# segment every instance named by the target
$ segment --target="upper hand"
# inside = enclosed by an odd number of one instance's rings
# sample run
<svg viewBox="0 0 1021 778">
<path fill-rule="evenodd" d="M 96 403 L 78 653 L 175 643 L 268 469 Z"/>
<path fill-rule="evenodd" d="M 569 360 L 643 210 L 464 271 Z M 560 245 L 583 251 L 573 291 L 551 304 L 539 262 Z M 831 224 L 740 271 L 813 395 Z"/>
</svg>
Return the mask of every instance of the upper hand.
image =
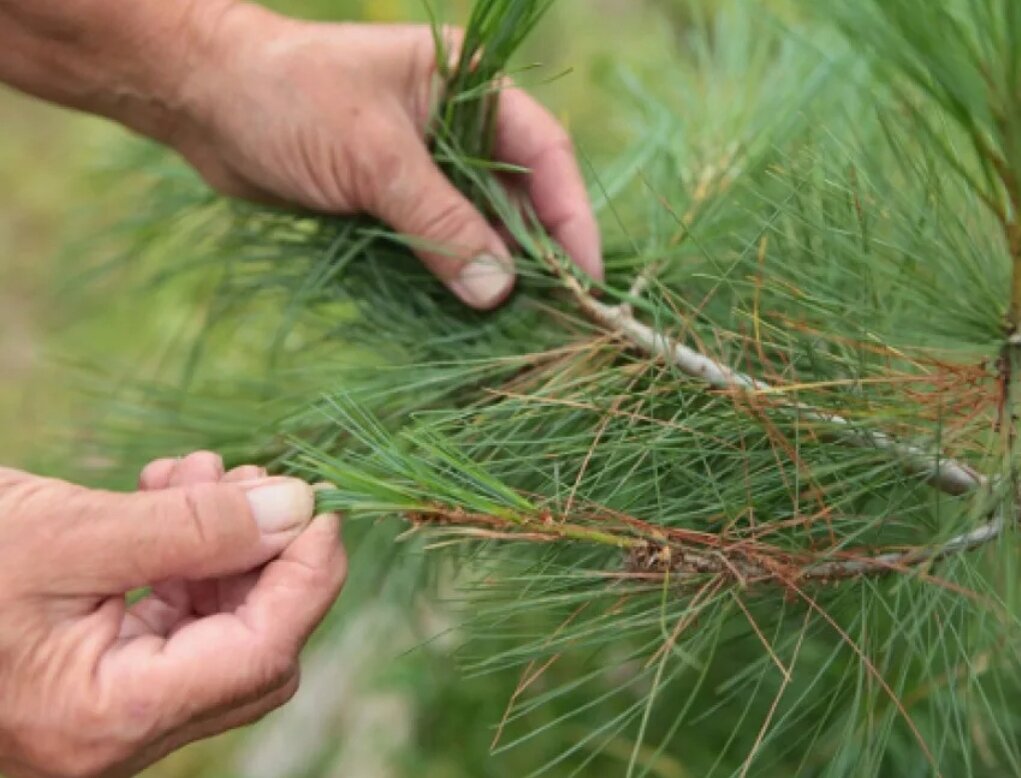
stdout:
<svg viewBox="0 0 1021 778">
<path fill-rule="evenodd" d="M 284 18 L 253 6 L 230 3 L 219 17 L 210 41 L 181 91 L 182 117 L 168 140 L 220 191 L 248 199 L 292 203 L 323 212 L 345 214 L 364 212 L 376 216 L 400 233 L 418 238 L 433 249 L 416 253 L 463 301 L 477 308 L 492 308 L 508 296 L 514 282 L 508 249 L 497 231 L 448 181 L 431 159 L 425 139 L 431 104 L 436 97 L 436 52 L 429 27 L 308 23 Z M 546 227 L 584 271 L 597 278 L 602 274 L 600 238 L 568 134 L 545 109 L 519 89 L 507 88 L 499 97 L 494 155 L 501 161 L 531 169 L 519 183 Z"/>
<path fill-rule="evenodd" d="M 159 460 L 143 471 L 139 493 L 123 494 L 96 491 L 0 468 L 0 771 L 11 777 L 130 776 L 178 746 L 255 720 L 287 700 L 298 687 L 298 652 L 341 588 L 347 568 L 336 515 L 313 516 L 312 488 L 293 478 L 267 478 L 260 468 L 244 467 L 225 474 L 219 457 L 203 452 L 180 460 Z M 144 586 L 152 586 L 150 595 L 129 606 L 125 594 Z"/>
</svg>

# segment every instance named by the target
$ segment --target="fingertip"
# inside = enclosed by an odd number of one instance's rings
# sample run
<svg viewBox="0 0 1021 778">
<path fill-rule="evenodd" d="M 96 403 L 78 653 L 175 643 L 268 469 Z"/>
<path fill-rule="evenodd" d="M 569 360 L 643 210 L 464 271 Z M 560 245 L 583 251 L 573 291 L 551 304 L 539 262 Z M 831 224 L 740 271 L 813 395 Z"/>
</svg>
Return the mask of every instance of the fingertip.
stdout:
<svg viewBox="0 0 1021 778">
<path fill-rule="evenodd" d="M 321 540 L 325 542 L 326 540 L 335 541 L 339 543 L 341 534 L 342 522 L 341 514 L 334 512 L 328 512 L 315 515 L 307 528 L 304 534 L 315 534 L 319 536 Z"/>
<path fill-rule="evenodd" d="M 341 535 L 341 516 L 336 512 L 317 514 L 304 531 L 281 556 L 282 560 L 300 563 L 301 570 L 319 570 L 325 583 L 322 589 L 323 597 L 331 602 L 346 580 L 347 568 L 347 558 Z"/>
<path fill-rule="evenodd" d="M 340 519 L 336 513 L 318 514 L 304 530 L 278 557 L 267 565 L 238 614 L 248 625 L 259 631 L 264 631 L 269 638 L 278 643 L 298 646 L 311 633 L 329 610 L 346 581 L 347 571 L 346 553 L 340 539 Z"/>
<path fill-rule="evenodd" d="M 201 450 L 194 452 L 186 456 L 178 462 L 170 481 L 170 486 L 183 486 L 192 484 L 216 482 L 224 476 L 224 466 L 222 457 L 214 452 Z"/>
<path fill-rule="evenodd" d="M 600 282 L 604 280 L 604 269 L 601 239 L 595 219 L 589 215 L 583 214 L 560 225 L 553 236 L 576 265 L 594 280 Z"/>
<path fill-rule="evenodd" d="M 145 491 L 157 490 L 168 488 L 175 469 L 179 460 L 175 458 L 161 458 L 151 462 L 144 467 L 139 476 L 138 483 L 138 489 Z"/>
<path fill-rule="evenodd" d="M 327 573 L 328 584 L 325 588 L 324 596 L 329 604 L 336 598 L 346 582 L 348 567 L 347 553 L 342 538 L 342 516 L 338 513 L 325 513 L 314 518 L 310 528 L 316 527 L 316 531 L 322 532 L 321 540 L 322 546 L 327 555 L 324 563 Z"/>
<path fill-rule="evenodd" d="M 258 480 L 268 478 L 268 473 L 265 467 L 253 465 L 242 465 L 232 469 L 225 473 L 222 480 L 233 483 Z"/>
</svg>

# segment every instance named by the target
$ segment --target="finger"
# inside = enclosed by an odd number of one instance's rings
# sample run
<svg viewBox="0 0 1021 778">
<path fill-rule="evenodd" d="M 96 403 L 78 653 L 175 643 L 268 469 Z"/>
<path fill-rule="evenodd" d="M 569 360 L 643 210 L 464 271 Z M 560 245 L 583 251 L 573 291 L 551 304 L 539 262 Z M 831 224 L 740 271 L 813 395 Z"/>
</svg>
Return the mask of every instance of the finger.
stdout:
<svg viewBox="0 0 1021 778">
<path fill-rule="evenodd" d="M 416 254 L 462 301 L 477 309 L 490 309 L 502 302 L 510 293 L 514 285 L 513 265 L 506 247 L 497 233 L 484 217 L 454 186 L 434 163 L 420 139 L 409 126 L 407 133 L 393 140 L 403 147 L 399 159 L 392 162 L 393 170 L 379 171 L 373 177 L 378 191 L 370 200 L 370 211 L 396 231 L 410 238 Z"/>
<path fill-rule="evenodd" d="M 140 490 L 153 490 L 166 488 L 170 483 L 171 478 L 179 460 L 175 458 L 162 458 L 151 462 L 143 468 L 139 477 L 138 486 Z"/>
<path fill-rule="evenodd" d="M 150 594 L 127 609 L 120 632 L 121 640 L 150 634 L 166 637 L 190 615 L 204 616 L 234 610 L 244 601 L 258 579 L 259 571 L 214 579 L 188 582 L 176 579 L 154 585 Z M 166 460 L 172 467 L 193 468 L 195 477 L 213 477 L 220 459 L 210 460 L 194 455 L 182 461 Z M 235 482 L 266 478 L 266 470 L 260 466 L 244 465 L 235 468 L 223 475 L 223 480 Z M 203 466 L 211 461 L 214 467 Z"/>
<path fill-rule="evenodd" d="M 255 480 L 266 478 L 268 474 L 266 469 L 262 467 L 253 465 L 244 465 L 233 468 L 224 475 L 222 480 L 233 482 Z"/>
<path fill-rule="evenodd" d="M 53 561 L 40 575 L 40 584 L 52 594 L 114 594 L 173 578 L 197 580 L 244 572 L 263 565 L 287 547 L 310 522 L 315 507 L 312 488 L 296 478 L 273 478 L 241 483 L 205 483 L 130 494 L 90 490 L 52 479 L 28 478 L 4 493 L 4 502 L 12 507 L 11 515 L 25 516 L 46 530 L 30 533 L 23 552 Z"/>
<path fill-rule="evenodd" d="M 174 632 L 168 640 L 149 637 L 114 645 L 103 658 L 98 672 L 101 682 L 122 689 L 130 697 L 158 694 L 157 726 L 166 731 L 214 711 L 234 708 L 276 687 L 296 671 L 298 653 L 310 634 L 324 616 L 342 586 L 346 573 L 346 559 L 339 537 L 339 519 L 334 514 L 318 516 L 301 535 L 275 560 L 268 564 L 243 605 L 233 614 L 221 614 L 199 619 Z"/>
<path fill-rule="evenodd" d="M 173 487 L 193 484 L 217 482 L 224 476 L 224 467 L 222 457 L 215 453 L 207 451 L 199 451 L 188 455 L 179 461 L 170 478 L 169 486 Z"/>
<path fill-rule="evenodd" d="M 288 680 L 277 688 L 270 691 L 258 699 L 231 710 L 209 716 L 187 724 L 171 732 L 147 748 L 137 761 L 143 764 L 151 764 L 190 743 L 205 739 L 235 729 L 255 723 L 293 698 L 300 686 L 300 674 L 294 673 Z"/>
<path fill-rule="evenodd" d="M 187 582 L 179 579 L 155 585 L 150 594 L 127 608 L 120 627 L 119 638 L 124 639 L 136 638 L 144 635 L 169 636 L 172 630 L 192 613 L 192 604 Z"/>
<path fill-rule="evenodd" d="M 601 238 L 569 135 L 555 118 L 546 109 L 520 89 L 510 88 L 502 92 L 499 100 L 494 152 L 498 160 L 529 169 L 527 191 L 540 220 L 578 266 L 595 279 L 603 279 Z"/>
<path fill-rule="evenodd" d="M 207 738 L 240 727 L 255 723 L 271 712 L 281 707 L 293 698 L 300 686 L 300 673 L 295 672 L 284 684 L 256 700 L 224 713 L 210 717 L 187 727 L 179 733 L 178 740 L 181 744 Z"/>
<path fill-rule="evenodd" d="M 233 612 L 244 603 L 261 576 L 261 569 L 248 572 L 205 581 L 190 582 L 188 587 L 193 612 L 199 616 L 207 616 L 223 612 Z"/>
<path fill-rule="evenodd" d="M 324 514 L 316 517 L 306 530 L 279 557 L 268 564 L 245 602 L 235 613 L 258 634 L 268 635 L 271 641 L 288 645 L 297 651 L 330 608 L 343 586 L 347 572 L 347 557 L 340 536 L 340 517 L 335 514 Z"/>
</svg>

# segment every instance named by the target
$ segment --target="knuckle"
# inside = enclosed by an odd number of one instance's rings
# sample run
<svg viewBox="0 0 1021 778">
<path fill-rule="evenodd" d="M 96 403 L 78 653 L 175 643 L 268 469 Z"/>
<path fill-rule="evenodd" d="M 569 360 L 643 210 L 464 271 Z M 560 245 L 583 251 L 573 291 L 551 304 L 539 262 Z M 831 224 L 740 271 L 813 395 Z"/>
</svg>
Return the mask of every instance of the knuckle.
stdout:
<svg viewBox="0 0 1021 778">
<path fill-rule="evenodd" d="M 272 712 L 287 704 L 297 693 L 300 683 L 299 674 L 295 673 L 286 683 L 274 692 L 268 695 L 259 707 L 253 710 L 242 723 L 246 725 L 256 723 Z"/>
<path fill-rule="evenodd" d="M 314 561 L 308 561 L 301 563 L 295 562 L 294 577 L 295 586 L 299 587 L 301 591 L 308 592 L 311 597 L 334 593 L 342 587 L 346 580 L 348 566 L 345 549 L 338 543 L 328 551 L 324 549 L 323 556 Z"/>
<path fill-rule="evenodd" d="M 343 144 L 331 161 L 334 180 L 349 181 L 354 207 L 377 212 L 385 208 L 388 201 L 400 197 L 401 192 L 407 187 L 407 138 L 401 136 L 389 122 L 382 118 L 353 108 L 350 123 L 352 128 L 351 135 L 357 141 Z"/>
<path fill-rule="evenodd" d="M 442 243 L 450 243 L 452 248 L 457 248 L 456 241 L 471 225 L 475 215 L 470 206 L 456 198 L 450 197 L 435 201 L 430 198 L 422 198 L 418 207 L 419 211 L 414 221 L 421 235 Z"/>
<path fill-rule="evenodd" d="M 57 483 L 48 479 L 28 476 L 19 477 L 13 470 L 0 473 L 0 518 L 9 524 L 17 521 L 34 519 L 41 515 L 49 515 L 56 497 L 51 493 Z"/>
<path fill-rule="evenodd" d="M 121 695 L 116 708 L 112 707 L 106 711 L 99 711 L 92 731 L 109 733 L 109 740 L 115 740 L 127 746 L 148 741 L 165 725 L 165 720 L 174 708 L 168 706 L 167 696 L 147 687 L 133 689 L 130 693 Z"/>
<path fill-rule="evenodd" d="M 41 773 L 51 778 L 98 778 L 108 774 L 111 769 L 126 759 L 129 753 L 119 746 L 108 741 L 94 738 L 86 738 L 80 735 L 72 735 L 59 731 L 32 736 L 30 742 L 20 743 L 19 753 L 21 761 L 42 769 Z"/>
<path fill-rule="evenodd" d="M 201 545 L 206 539 L 205 516 L 206 512 L 203 507 L 208 499 L 207 494 L 210 488 L 205 484 L 194 484 L 181 487 L 177 499 L 159 501 L 158 506 L 158 520 L 167 527 L 173 527 L 175 534 L 180 530 L 185 540 Z"/>
<path fill-rule="evenodd" d="M 111 770 L 126 762 L 148 736 L 148 732 L 141 732 L 137 722 L 122 704 L 123 696 L 109 693 L 106 687 L 88 682 L 74 682 L 66 678 L 41 696 L 37 687 L 32 694 L 5 701 L 0 717 L 0 729 L 5 743 L 17 760 L 49 778 L 90 778 L 109 775 Z"/>
<path fill-rule="evenodd" d="M 259 676 L 261 689 L 273 689 L 286 685 L 298 670 L 297 646 L 276 646 L 266 652 L 262 660 Z"/>
<path fill-rule="evenodd" d="M 15 599 L 39 580 L 40 575 L 54 575 L 50 568 L 31 564 L 29 560 L 52 559 L 54 555 L 54 537 L 68 537 L 68 532 L 82 519 L 81 493 L 85 491 L 64 482 L 21 474 L 14 471 L 0 471 L 0 526 L 3 532 L 4 542 L 0 543 L 0 576 L 4 582 L 0 589 L 0 599 Z"/>
<path fill-rule="evenodd" d="M 282 689 L 277 700 L 277 707 L 282 706 L 294 698 L 300 688 L 301 678 L 300 669 L 296 669 L 295 672 Z"/>
<path fill-rule="evenodd" d="M 371 176 L 377 185 L 382 184 L 382 188 L 386 191 L 392 191 L 402 185 L 406 177 L 405 170 L 406 165 L 405 158 L 399 149 L 386 142 L 383 142 L 369 154 L 365 155 L 357 165 L 364 174 Z M 373 130 L 368 130 L 369 134 L 379 137 Z"/>
<path fill-rule="evenodd" d="M 314 593 L 332 589 L 336 581 L 336 573 L 331 567 L 316 565 L 302 565 L 295 577 L 297 585 L 304 591 Z"/>
</svg>

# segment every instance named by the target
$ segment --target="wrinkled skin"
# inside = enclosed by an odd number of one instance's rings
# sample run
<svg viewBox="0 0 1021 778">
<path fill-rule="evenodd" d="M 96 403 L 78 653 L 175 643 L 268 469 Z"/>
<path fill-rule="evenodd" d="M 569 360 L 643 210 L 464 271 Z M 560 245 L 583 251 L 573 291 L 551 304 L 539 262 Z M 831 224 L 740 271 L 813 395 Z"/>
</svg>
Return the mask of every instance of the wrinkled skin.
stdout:
<svg viewBox="0 0 1021 778">
<path fill-rule="evenodd" d="M 226 14 L 220 33 L 243 44 L 226 48 L 222 69 L 233 88 L 194 82 L 183 99 L 199 107 L 175 133 L 172 143 L 220 190 L 249 199 L 298 203 L 314 210 L 335 213 L 366 212 L 435 249 L 418 251 L 421 259 L 469 305 L 488 309 L 504 300 L 514 284 L 509 253 L 497 230 L 453 187 L 430 158 L 425 139 L 431 104 L 436 98 L 434 37 L 428 28 L 416 26 L 315 25 L 290 21 L 246 9 L 235 17 Z M 499 99 L 495 156 L 502 161 L 532 170 L 517 184 L 530 199 L 547 228 L 587 273 L 598 278 L 602 273 L 599 236 L 568 134 L 545 109 L 519 89 L 507 88 Z M 269 24 L 273 34 L 257 32 Z"/>
<path fill-rule="evenodd" d="M 0 471 L 0 739 L 0 768 L 7 776 L 129 776 L 182 744 L 254 721 L 291 698 L 298 686 L 298 651 L 340 591 L 347 569 L 336 515 L 313 516 L 313 490 L 297 479 L 268 479 L 260 468 L 244 467 L 224 473 L 220 457 L 201 451 L 182 460 L 159 460 L 144 469 L 137 494 L 97 492 L 8 470 Z M 126 605 L 126 593 L 151 584 L 150 595 Z"/>
</svg>

